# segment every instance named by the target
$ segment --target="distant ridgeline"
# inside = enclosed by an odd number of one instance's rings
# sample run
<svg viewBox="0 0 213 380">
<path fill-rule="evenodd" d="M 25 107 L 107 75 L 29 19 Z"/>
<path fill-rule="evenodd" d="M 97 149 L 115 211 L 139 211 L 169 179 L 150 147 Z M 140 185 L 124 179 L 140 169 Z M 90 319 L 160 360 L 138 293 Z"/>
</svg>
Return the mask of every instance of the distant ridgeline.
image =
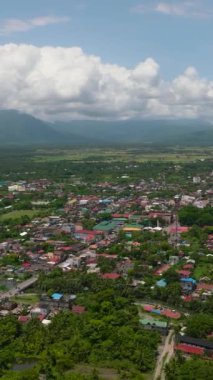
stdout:
<svg viewBox="0 0 213 380">
<path fill-rule="evenodd" d="M 78 120 L 65 123 L 60 122 L 56 123 L 47 123 L 27 114 L 20 113 L 13 110 L 0 110 L 0 145 L 16 145 L 20 146 L 37 145 L 71 145 L 77 146 L 88 145 L 137 144 L 174 145 L 209 146 L 213 145 L 213 126 L 209 123 L 198 120 L 145 120 L 111 121 L 82 121 Z"/>
</svg>

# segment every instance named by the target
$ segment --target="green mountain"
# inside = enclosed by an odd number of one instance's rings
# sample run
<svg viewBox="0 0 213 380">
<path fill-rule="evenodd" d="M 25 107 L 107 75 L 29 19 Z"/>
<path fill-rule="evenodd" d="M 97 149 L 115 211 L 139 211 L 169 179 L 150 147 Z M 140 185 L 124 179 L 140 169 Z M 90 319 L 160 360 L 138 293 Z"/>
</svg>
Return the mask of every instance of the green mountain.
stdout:
<svg viewBox="0 0 213 380">
<path fill-rule="evenodd" d="M 152 145 L 188 145 L 209 146 L 213 145 L 213 125 L 197 120 L 151 120 L 107 121 L 73 121 L 65 123 L 55 123 L 53 124 L 42 121 L 30 115 L 14 111 L 0 110 L 0 146 L 27 146 L 34 145 L 53 146 L 64 145 L 68 146 L 103 145 L 149 144 Z"/>
<path fill-rule="evenodd" d="M 59 132 L 52 129 L 48 124 L 29 115 L 20 113 L 16 111 L 0 110 L 0 145 L 26 145 L 53 144 L 58 142 L 63 139 L 63 135 Z"/>
<path fill-rule="evenodd" d="M 30 115 L 18 112 L 14 110 L 0 110 L 0 146 L 41 146 L 74 145 L 81 145 L 82 143 L 86 144 L 88 139 L 85 139 L 74 134 L 54 129 L 52 123 L 47 123 L 36 118 Z"/>
<path fill-rule="evenodd" d="M 78 135 L 91 140 L 98 141 L 103 144 L 139 144 L 182 145 L 213 145 L 213 125 L 199 120 L 130 120 L 126 121 L 111 121 L 107 122 L 103 121 L 74 121 L 67 123 L 54 124 L 54 128 L 61 131 L 78 134 Z"/>
</svg>

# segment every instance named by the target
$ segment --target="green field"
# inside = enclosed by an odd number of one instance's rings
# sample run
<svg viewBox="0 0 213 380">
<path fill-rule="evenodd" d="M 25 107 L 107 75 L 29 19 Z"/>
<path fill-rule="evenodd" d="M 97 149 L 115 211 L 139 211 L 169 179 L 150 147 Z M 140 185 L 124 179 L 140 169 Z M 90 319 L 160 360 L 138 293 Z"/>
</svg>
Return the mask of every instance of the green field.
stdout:
<svg viewBox="0 0 213 380">
<path fill-rule="evenodd" d="M 178 149 L 180 148 L 160 149 L 152 149 L 144 147 L 145 148 L 119 148 L 115 149 L 111 148 L 69 149 L 69 150 L 58 149 L 45 151 L 41 150 L 37 151 L 34 158 L 36 162 L 54 162 L 66 160 L 77 162 L 111 162 L 120 161 L 127 162 L 131 161 L 140 162 L 154 161 L 167 162 L 192 162 L 199 160 L 209 159 L 213 157 L 213 153 L 211 148 L 186 148 Z"/>
<path fill-rule="evenodd" d="M 11 298 L 14 302 L 25 304 L 35 304 L 39 302 L 39 298 L 37 294 L 21 294 L 23 295 L 18 295 Z"/>
<path fill-rule="evenodd" d="M 0 221 L 4 221 L 10 219 L 16 219 L 20 218 L 24 216 L 29 216 L 27 217 L 32 218 L 39 213 L 37 212 L 39 211 L 31 210 L 16 210 L 5 214 L 0 215 Z"/>
</svg>

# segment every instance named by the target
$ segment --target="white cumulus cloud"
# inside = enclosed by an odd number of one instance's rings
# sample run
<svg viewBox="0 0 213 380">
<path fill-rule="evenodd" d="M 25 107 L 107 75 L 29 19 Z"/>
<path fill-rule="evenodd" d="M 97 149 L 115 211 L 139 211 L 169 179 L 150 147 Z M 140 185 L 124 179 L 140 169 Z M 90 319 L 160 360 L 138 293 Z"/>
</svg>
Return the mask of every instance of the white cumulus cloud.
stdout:
<svg viewBox="0 0 213 380">
<path fill-rule="evenodd" d="M 151 117 L 205 117 L 209 119 L 213 117 L 213 82 L 199 76 L 195 68 L 189 67 L 180 75 L 169 82 L 161 78 L 159 65 L 154 59 L 148 58 L 131 69 L 117 65 L 103 63 L 100 57 L 85 54 L 80 47 L 72 47 L 68 48 L 47 46 L 43 47 L 37 47 L 32 45 L 0 44 L 0 104 L 2 109 L 15 109 L 32 114 L 47 120 L 68 120 L 77 118 L 104 119 L 121 119 Z"/>
</svg>

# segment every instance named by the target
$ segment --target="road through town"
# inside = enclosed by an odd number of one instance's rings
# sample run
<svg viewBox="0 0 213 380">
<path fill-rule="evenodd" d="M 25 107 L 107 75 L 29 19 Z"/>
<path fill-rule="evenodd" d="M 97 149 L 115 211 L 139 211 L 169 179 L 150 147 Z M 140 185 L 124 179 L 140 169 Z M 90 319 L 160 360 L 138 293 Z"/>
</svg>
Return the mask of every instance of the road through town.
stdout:
<svg viewBox="0 0 213 380">
<path fill-rule="evenodd" d="M 32 285 L 38 280 L 38 276 L 33 276 L 28 279 L 20 283 L 15 287 L 11 289 L 8 291 L 0 293 L 0 300 L 11 297 L 17 294 L 26 289 Z"/>
</svg>

